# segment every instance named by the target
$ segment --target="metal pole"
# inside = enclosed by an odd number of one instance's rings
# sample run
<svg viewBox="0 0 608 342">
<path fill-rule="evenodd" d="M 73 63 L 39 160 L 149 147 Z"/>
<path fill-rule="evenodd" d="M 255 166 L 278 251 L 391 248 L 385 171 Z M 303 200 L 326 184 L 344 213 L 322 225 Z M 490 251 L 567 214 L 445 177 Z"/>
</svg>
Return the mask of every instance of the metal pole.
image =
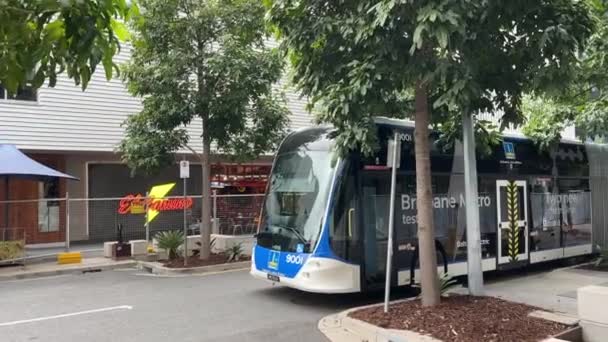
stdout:
<svg viewBox="0 0 608 342">
<path fill-rule="evenodd" d="M 183 178 L 183 198 L 184 204 L 183 215 L 183 219 L 184 241 L 184 266 L 188 266 L 188 247 L 187 243 L 188 239 L 187 225 L 186 218 L 187 220 L 186 209 L 186 195 L 187 185 L 186 178 Z"/>
<path fill-rule="evenodd" d="M 218 234 L 219 232 L 219 228 L 218 230 L 219 224 L 217 216 L 217 191 L 215 188 L 213 191 L 213 221 L 212 225 L 213 229 L 213 233 Z"/>
<path fill-rule="evenodd" d="M 70 247 L 70 214 L 69 205 L 70 207 L 69 200 L 69 194 L 70 193 L 66 192 L 65 197 L 65 251 L 69 253 Z"/>
<path fill-rule="evenodd" d="M 4 216 L 4 224 L 3 237 L 2 241 L 6 241 L 6 234 L 9 227 L 9 204 L 10 206 L 9 199 L 9 176 L 5 176 L 5 197 Z"/>
<path fill-rule="evenodd" d="M 468 278 L 468 286 L 470 294 L 476 296 L 483 296 L 483 283 L 481 245 L 478 197 L 478 189 L 475 147 L 475 142 L 472 116 L 466 112 L 463 116 L 463 136 L 464 158 L 465 193 L 466 211 L 467 252 Z"/>
<path fill-rule="evenodd" d="M 397 156 L 400 148 L 399 132 L 395 131 L 394 135 L 392 160 L 391 189 L 390 195 L 389 216 L 387 251 L 385 291 L 384 306 L 384 312 L 387 313 L 389 304 L 390 297 L 391 275 L 393 248 L 394 211 L 396 192 L 396 176 L 398 164 Z"/>
<path fill-rule="evenodd" d="M 144 205 L 145 209 L 145 232 L 146 244 L 146 248 L 148 248 L 148 246 L 150 239 L 149 224 L 148 217 L 149 219 L 148 210 L 148 203 L 149 201 L 148 196 L 148 192 L 146 192 L 145 195 Z"/>
</svg>

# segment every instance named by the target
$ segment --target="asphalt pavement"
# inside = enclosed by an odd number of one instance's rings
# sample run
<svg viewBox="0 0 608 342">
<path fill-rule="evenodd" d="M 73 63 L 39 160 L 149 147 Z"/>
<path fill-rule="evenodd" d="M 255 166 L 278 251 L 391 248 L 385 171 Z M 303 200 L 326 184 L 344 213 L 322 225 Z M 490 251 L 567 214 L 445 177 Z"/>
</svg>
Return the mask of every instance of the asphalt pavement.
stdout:
<svg viewBox="0 0 608 342">
<path fill-rule="evenodd" d="M 139 273 L 135 268 L 102 272 L 0 282 L 0 338 L 1 342 L 26 341 L 125 341 L 166 342 L 193 341 L 327 341 L 317 328 L 318 321 L 324 316 L 352 307 L 382 301 L 382 294 L 332 295 L 310 294 L 253 279 L 245 270 L 214 274 L 165 277 Z"/>
</svg>

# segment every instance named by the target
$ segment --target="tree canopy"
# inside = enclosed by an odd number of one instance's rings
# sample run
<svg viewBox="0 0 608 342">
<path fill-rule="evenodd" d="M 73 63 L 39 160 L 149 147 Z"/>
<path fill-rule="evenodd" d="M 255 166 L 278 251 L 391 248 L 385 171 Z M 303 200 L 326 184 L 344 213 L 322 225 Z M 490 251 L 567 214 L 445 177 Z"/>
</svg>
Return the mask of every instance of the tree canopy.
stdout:
<svg viewBox="0 0 608 342">
<path fill-rule="evenodd" d="M 331 122 L 341 131 L 340 148 L 349 149 L 359 145 L 368 152 L 375 146 L 370 117 L 377 115 L 404 117 L 411 114 L 411 105 L 405 105 L 417 79 L 429 84 L 429 95 L 435 123 L 459 121 L 461 113 L 504 111 L 503 125 L 523 122 L 520 107 L 522 94 L 529 92 L 542 93 L 560 88 L 563 80 L 575 65 L 580 48 L 591 34 L 593 26 L 586 3 L 571 0 L 541 1 L 516 0 L 507 2 L 452 0 L 414 2 L 391 0 L 369 2 L 266 0 L 270 10 L 269 18 L 287 50 L 295 70 L 293 81 L 311 100 L 314 105 L 322 107 L 318 121 Z"/>
<path fill-rule="evenodd" d="M 504 112 L 502 125 L 522 123 L 521 105 L 523 93 L 550 93 L 561 87 L 563 78 L 569 76 L 577 61 L 577 55 L 594 29 L 586 3 L 572 0 L 515 0 L 511 1 L 435 0 L 412 1 L 400 0 L 357 1 L 264 0 L 269 10 L 268 18 L 289 57 L 294 70 L 293 82 L 319 109 L 318 121 L 332 123 L 339 133 L 336 142 L 340 154 L 356 148 L 370 154 L 377 145 L 373 117 L 379 115 L 394 117 L 416 117 L 416 168 L 418 207 L 418 232 L 423 305 L 435 305 L 439 300 L 435 259 L 428 137 L 428 124 L 433 123 L 441 128 L 452 128 L 451 134 L 455 137 L 463 115 L 485 112 Z"/>
<path fill-rule="evenodd" d="M 140 4 L 143 19 L 133 23 L 133 55 L 124 72 L 131 94 L 143 97 L 143 110 L 126 121 L 126 136 L 120 146 L 124 161 L 135 171 L 153 172 L 174 162 L 173 152 L 188 147 L 190 137 L 186 127 L 201 121 L 203 150 L 199 151 L 203 166 L 203 206 L 202 221 L 205 229 L 210 227 L 210 190 L 209 167 L 212 143 L 215 147 L 215 152 L 242 158 L 251 158 L 274 148 L 280 141 L 287 127 L 288 113 L 281 94 L 273 89 L 282 76 L 283 59 L 277 51 L 265 45 L 264 7 L 256 0 L 211 0 L 207 1 L 189 0 L 142 0 Z M 201 258 L 208 256 L 208 231 L 203 235 Z"/>
<path fill-rule="evenodd" d="M 4 0 L 0 5 L 0 82 L 9 92 L 14 93 L 20 87 L 27 86 L 40 87 L 46 80 L 51 87 L 55 85 L 58 74 L 64 72 L 84 89 L 99 64 L 103 65 L 106 77 L 110 79 L 118 68 L 111 59 L 120 50 L 120 40 L 128 40 L 129 33 L 122 21 L 138 15 L 138 7 L 134 1 L 118 0 L 104 0 L 96 1 L 90 0 L 74 1 Z"/>
<path fill-rule="evenodd" d="M 578 133 L 583 140 L 588 139 L 605 138 L 608 134 L 608 2 L 604 0 L 588 0 L 594 24 L 594 30 L 587 43 L 586 47 L 581 53 L 568 78 L 564 79 L 560 88 L 557 92 L 546 94 L 528 94 L 525 98 L 523 110 L 528 120 L 524 127 L 524 133 L 531 138 L 544 149 L 548 149 L 561 138 L 561 133 L 567 126 L 574 125 Z"/>
</svg>

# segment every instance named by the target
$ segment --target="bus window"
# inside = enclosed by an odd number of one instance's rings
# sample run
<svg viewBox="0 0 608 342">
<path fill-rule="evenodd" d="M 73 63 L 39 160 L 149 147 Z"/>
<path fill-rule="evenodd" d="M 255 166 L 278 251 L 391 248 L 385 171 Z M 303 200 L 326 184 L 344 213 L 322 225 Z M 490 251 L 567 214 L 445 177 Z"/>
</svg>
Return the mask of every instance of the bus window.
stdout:
<svg viewBox="0 0 608 342">
<path fill-rule="evenodd" d="M 354 168 L 350 162 L 343 170 L 342 174 L 337 176 L 335 193 L 336 195 L 333 212 L 331 217 L 330 232 L 330 241 L 332 249 L 337 256 L 345 260 L 352 262 L 358 262 L 360 259 L 359 244 L 360 228 L 357 224 L 357 215 L 355 198 L 356 190 L 354 172 Z"/>
<path fill-rule="evenodd" d="M 562 222 L 563 245 L 565 247 L 589 244 L 591 243 L 591 198 L 589 188 L 589 184 L 587 179 L 558 179 L 558 185 L 560 192 L 560 198 Z"/>
<path fill-rule="evenodd" d="M 292 136 L 284 142 L 276 157 L 262 213 L 258 243 L 261 247 L 282 251 L 295 252 L 299 251 L 309 253 L 313 251 L 319 236 L 333 174 L 332 158 L 325 141 L 325 129 L 312 130 L 305 135 Z"/>
</svg>

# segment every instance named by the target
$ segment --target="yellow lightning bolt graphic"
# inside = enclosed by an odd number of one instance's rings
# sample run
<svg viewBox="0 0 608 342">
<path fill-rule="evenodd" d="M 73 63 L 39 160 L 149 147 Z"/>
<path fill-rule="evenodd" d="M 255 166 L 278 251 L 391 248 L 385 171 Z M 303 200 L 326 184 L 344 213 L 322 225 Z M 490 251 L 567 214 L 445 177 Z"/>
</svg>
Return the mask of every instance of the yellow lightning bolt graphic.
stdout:
<svg viewBox="0 0 608 342">
<path fill-rule="evenodd" d="M 157 185 L 152 187 L 148 195 L 151 199 L 151 203 L 161 200 L 172 190 L 176 183 L 167 183 L 169 184 Z M 149 223 L 159 214 L 159 210 L 148 209 L 147 218 L 147 223 Z"/>
</svg>

